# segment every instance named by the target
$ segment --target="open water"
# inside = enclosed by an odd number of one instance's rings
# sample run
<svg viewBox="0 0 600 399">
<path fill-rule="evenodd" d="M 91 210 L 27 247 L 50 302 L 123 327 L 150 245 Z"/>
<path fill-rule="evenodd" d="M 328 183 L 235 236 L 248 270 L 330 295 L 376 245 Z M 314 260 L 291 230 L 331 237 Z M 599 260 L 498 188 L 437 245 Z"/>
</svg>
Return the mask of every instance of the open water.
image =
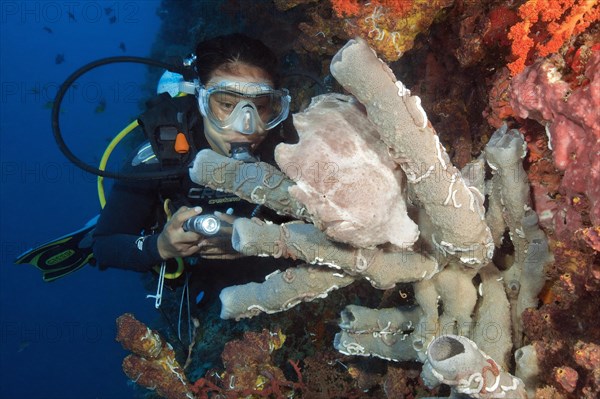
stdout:
<svg viewBox="0 0 600 399">
<path fill-rule="evenodd" d="M 157 0 L 130 1 L 0 1 L 0 189 L 1 193 L 0 220 L 0 399 L 55 399 L 130 398 L 134 395 L 132 386 L 121 369 L 121 362 L 126 353 L 115 340 L 115 319 L 124 312 L 133 312 L 149 322 L 158 316 L 138 274 L 115 270 L 101 272 L 89 266 L 58 281 L 45 283 L 37 269 L 29 265 L 13 265 L 14 258 L 27 249 L 77 229 L 100 210 L 94 177 L 73 166 L 61 153 L 54 141 L 50 120 L 52 103 L 58 87 L 71 72 L 87 63 L 103 57 L 123 55 L 148 56 L 160 23 L 156 10 L 159 4 Z M 139 112 L 139 101 L 144 98 L 143 86 L 147 79 L 147 70 L 140 66 L 108 66 L 83 77 L 70 91 L 63 104 L 60 120 L 69 147 L 85 161 L 96 165 L 109 140 Z"/>
</svg>

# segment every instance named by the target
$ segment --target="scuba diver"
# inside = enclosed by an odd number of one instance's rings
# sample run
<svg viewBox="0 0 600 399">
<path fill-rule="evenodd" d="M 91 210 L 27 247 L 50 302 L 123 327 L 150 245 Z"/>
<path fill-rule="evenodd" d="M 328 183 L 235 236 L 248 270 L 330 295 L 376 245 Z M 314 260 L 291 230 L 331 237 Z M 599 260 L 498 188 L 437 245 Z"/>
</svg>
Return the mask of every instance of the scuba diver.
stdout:
<svg viewBox="0 0 600 399">
<path fill-rule="evenodd" d="M 198 151 L 209 148 L 218 153 L 248 162 L 260 161 L 274 164 L 274 147 L 281 142 L 297 141 L 292 124 L 283 125 L 289 114 L 290 100 L 289 91 L 279 87 L 278 61 L 274 53 L 260 41 L 241 34 L 229 34 L 198 43 L 192 64 L 196 77 L 192 82 L 182 80 L 177 89 L 164 92 L 147 102 L 147 110 L 136 119 L 149 141 L 136 150 L 121 172 L 124 177 L 185 169 L 185 173 L 171 174 L 161 179 L 125 179 L 116 181 L 100 215 L 78 231 L 21 255 L 15 263 L 32 263 L 43 271 L 45 280 L 49 281 L 88 263 L 96 264 L 100 269 L 119 268 L 143 272 L 154 270 L 159 273 L 159 286 L 154 297 L 159 307 L 164 279 L 185 279 L 185 286 L 198 303 L 204 291 L 217 291 L 226 286 L 245 281 L 248 272 L 259 271 L 261 277 L 277 267 L 277 260 L 269 258 L 254 258 L 250 263 L 231 248 L 231 224 L 235 217 L 260 216 L 279 223 L 282 219 L 274 213 L 229 194 L 196 185 L 190 180 L 187 170 Z M 195 220 L 205 221 L 208 214 L 211 223 L 221 226 L 217 233 L 193 227 Z M 45 249 L 62 247 L 79 256 L 66 256 L 66 250 L 52 256 L 44 256 Z M 175 95 L 178 91 L 189 95 Z"/>
</svg>

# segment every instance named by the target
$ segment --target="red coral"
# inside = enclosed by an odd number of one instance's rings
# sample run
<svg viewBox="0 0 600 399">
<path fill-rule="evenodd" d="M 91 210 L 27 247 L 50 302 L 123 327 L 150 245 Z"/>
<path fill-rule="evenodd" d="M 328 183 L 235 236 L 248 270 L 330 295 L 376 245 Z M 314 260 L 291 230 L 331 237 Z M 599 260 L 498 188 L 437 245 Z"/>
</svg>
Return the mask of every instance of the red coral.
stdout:
<svg viewBox="0 0 600 399">
<path fill-rule="evenodd" d="M 509 37 L 512 41 L 512 53 L 516 60 L 507 65 L 514 76 L 522 71 L 534 56 L 539 56 L 543 57 L 556 52 L 571 36 L 579 34 L 589 27 L 592 22 L 600 21 L 600 8 L 596 0 L 529 0 L 519 7 L 518 14 L 522 21 L 510 27 Z"/>
<path fill-rule="evenodd" d="M 374 0 L 370 2 L 362 4 L 357 0 L 331 0 L 333 8 L 337 16 L 341 18 L 348 17 L 352 17 L 358 15 L 364 6 L 369 6 L 376 7 L 380 6 L 387 9 L 392 13 L 401 16 L 412 8 L 412 0 Z"/>
<path fill-rule="evenodd" d="M 489 25 L 486 30 L 483 37 L 483 42 L 488 46 L 496 45 L 505 46 L 511 45 L 508 39 L 508 31 L 510 27 L 519 21 L 517 13 L 505 6 L 499 6 L 489 11 L 488 15 Z"/>
<path fill-rule="evenodd" d="M 356 15 L 359 13 L 361 4 L 359 4 L 358 0 L 331 0 L 333 9 L 338 17 L 342 18 L 347 17 L 351 17 Z"/>
<path fill-rule="evenodd" d="M 245 397 L 281 398 L 291 396 L 296 392 L 306 390 L 298 363 L 288 360 L 296 374 L 298 382 L 287 381 L 282 370 L 273 364 L 272 351 L 281 347 L 286 337 L 279 330 L 273 333 L 265 329 L 260 333 L 249 331 L 245 332 L 243 339 L 230 341 L 226 344 L 221 357 L 226 370 L 221 374 L 214 371 L 208 372 L 205 378 L 201 378 L 194 383 L 192 389 L 198 398 L 203 399 L 211 397 L 218 397 L 230 399 Z"/>
<path fill-rule="evenodd" d="M 600 368 L 600 345 L 578 341 L 574 348 L 574 356 L 576 363 L 588 370 L 592 371 L 596 369 Z"/>
<path fill-rule="evenodd" d="M 517 74 L 524 69 L 531 49 L 534 47 L 534 40 L 529 36 L 532 25 L 536 23 L 538 19 L 537 11 L 535 7 L 537 0 L 531 0 L 521 6 L 518 13 L 522 20 L 522 21 L 512 26 L 507 37 L 512 40 L 512 54 L 517 59 L 507 65 L 513 76 Z"/>
<path fill-rule="evenodd" d="M 191 395 L 191 389 L 183 370 L 176 360 L 174 351 L 170 345 L 164 341 L 156 331 L 150 329 L 143 323 L 137 320 L 133 314 L 127 313 L 117 318 L 117 341 L 121 342 L 124 348 L 133 352 L 124 359 L 122 365 L 123 370 L 127 376 L 139 385 L 155 391 L 162 397 L 172 399 L 188 399 Z"/>
<path fill-rule="evenodd" d="M 595 251 L 600 252 L 600 226 L 593 227 L 582 229 L 577 232 L 581 237 L 586 244 Z"/>
<path fill-rule="evenodd" d="M 566 366 L 555 369 L 554 376 L 555 379 L 565 391 L 571 393 L 575 390 L 577 383 L 578 377 L 578 373 L 570 367 Z"/>
<path fill-rule="evenodd" d="M 483 115 L 487 120 L 490 125 L 497 129 L 503 124 L 508 117 L 514 116 L 514 112 L 510 104 L 510 77 L 508 69 L 502 68 L 496 73 L 492 79 L 493 83 L 488 96 L 488 106 Z"/>
</svg>

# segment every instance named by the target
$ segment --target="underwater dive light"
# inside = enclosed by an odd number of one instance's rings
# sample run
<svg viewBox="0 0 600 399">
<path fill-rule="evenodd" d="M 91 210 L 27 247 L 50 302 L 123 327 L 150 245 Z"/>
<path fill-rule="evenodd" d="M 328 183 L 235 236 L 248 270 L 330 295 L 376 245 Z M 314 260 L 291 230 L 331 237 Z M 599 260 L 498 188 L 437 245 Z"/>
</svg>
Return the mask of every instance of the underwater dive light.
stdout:
<svg viewBox="0 0 600 399">
<path fill-rule="evenodd" d="M 195 232 L 204 236 L 211 236 L 217 234 L 219 231 L 221 226 L 221 222 L 219 218 L 213 215 L 197 215 L 185 221 L 183 225 L 183 231 L 191 231 Z"/>
</svg>

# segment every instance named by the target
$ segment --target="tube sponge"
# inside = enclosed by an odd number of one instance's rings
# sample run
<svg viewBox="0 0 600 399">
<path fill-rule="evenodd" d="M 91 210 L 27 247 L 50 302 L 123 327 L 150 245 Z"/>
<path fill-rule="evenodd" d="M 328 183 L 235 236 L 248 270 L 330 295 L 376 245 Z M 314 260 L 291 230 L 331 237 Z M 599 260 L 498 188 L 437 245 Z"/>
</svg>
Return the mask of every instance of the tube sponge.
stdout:
<svg viewBox="0 0 600 399">
<path fill-rule="evenodd" d="M 287 310 L 302 302 L 308 302 L 318 298 L 325 298 L 330 291 L 346 286 L 355 281 L 353 277 L 335 272 L 327 268 L 316 268 L 303 266 L 299 267 L 289 268 L 282 272 L 278 271 L 267 276 L 263 283 L 252 282 L 247 284 L 228 287 L 222 290 L 219 297 L 222 304 L 222 308 L 220 316 L 223 319 L 233 319 L 250 318 L 261 313 L 274 313 Z"/>
<path fill-rule="evenodd" d="M 515 129 L 509 130 L 505 123 L 502 127 L 495 131 L 485 148 L 486 158 L 489 165 L 493 170 L 495 176 L 499 176 L 499 180 L 501 200 L 506 210 L 506 222 L 511 232 L 513 241 L 523 237 L 521 224 L 525 210 L 530 208 L 529 184 L 522 160 L 526 154 L 526 143 L 521 133 Z M 515 243 L 516 246 L 522 248 L 523 243 Z"/>
<path fill-rule="evenodd" d="M 307 214 L 305 205 L 289 197 L 288 189 L 295 183 L 274 166 L 264 162 L 246 163 L 219 154 L 209 149 L 204 149 L 197 154 L 189 171 L 190 179 L 199 185 L 234 194 L 247 201 L 257 204 L 263 204 L 281 214 L 290 215 L 303 220 L 312 221 L 312 216 Z"/>
<path fill-rule="evenodd" d="M 449 335 L 442 335 L 431 342 L 428 348 L 426 361 L 423 368 L 422 378 L 427 385 L 432 388 L 440 383 L 450 385 L 456 393 L 464 394 L 472 398 L 489 399 L 493 398 L 508 397 L 512 399 L 528 399 L 523 382 L 519 379 L 504 371 L 494 360 L 477 348 L 476 344 L 465 336 Z"/>
<path fill-rule="evenodd" d="M 516 365 L 516 369 L 515 374 L 525 382 L 528 392 L 531 398 L 535 397 L 535 392 L 539 382 L 539 368 L 537 354 L 534 345 L 527 345 L 518 349 L 514 354 Z"/>
<path fill-rule="evenodd" d="M 349 355 L 374 356 L 389 360 L 398 361 L 416 360 L 417 354 L 412 345 L 412 341 L 409 336 L 418 320 L 421 312 L 420 308 L 416 307 L 400 309 L 398 308 L 374 309 L 353 305 L 349 305 L 341 312 L 341 321 L 339 325 L 342 331 L 335 336 L 334 346 L 339 352 Z"/>
<path fill-rule="evenodd" d="M 355 276 L 361 276 L 369 280 L 374 287 L 382 289 L 388 289 L 394 287 L 396 283 L 405 282 L 412 282 L 428 278 L 438 272 L 438 264 L 436 260 L 426 255 L 405 250 L 396 252 L 379 249 L 357 249 L 349 245 L 334 242 L 328 239 L 326 235 L 313 225 L 294 222 L 280 225 L 264 223 L 253 219 L 238 218 L 233 224 L 232 245 L 235 250 L 247 256 L 269 256 L 299 259 L 311 264 L 316 264 L 342 270 L 348 274 Z"/>
<path fill-rule="evenodd" d="M 455 255 L 464 264 L 477 269 L 484 266 L 492 257 L 494 248 L 491 233 L 484 220 L 483 196 L 476 188 L 467 186 L 460 173 L 451 163 L 434 129 L 428 121 L 419 97 L 411 95 L 409 90 L 396 78 L 391 70 L 362 39 L 355 39 L 348 42 L 333 58 L 331 64 L 331 73 L 342 86 L 356 97 L 366 108 L 368 117 L 378 129 L 381 139 L 390 149 L 393 159 L 405 172 L 410 188 L 435 225 L 436 231 L 434 241 L 439 251 L 445 254 Z"/>
<path fill-rule="evenodd" d="M 480 297 L 476 308 L 474 332 L 473 339 L 479 347 L 494 359 L 503 368 L 508 369 L 510 362 L 510 356 L 513 345 L 511 331 L 511 318 L 510 305 L 502 281 L 502 274 L 494 264 L 490 263 L 479 271 L 481 281 L 478 291 Z"/>
</svg>

